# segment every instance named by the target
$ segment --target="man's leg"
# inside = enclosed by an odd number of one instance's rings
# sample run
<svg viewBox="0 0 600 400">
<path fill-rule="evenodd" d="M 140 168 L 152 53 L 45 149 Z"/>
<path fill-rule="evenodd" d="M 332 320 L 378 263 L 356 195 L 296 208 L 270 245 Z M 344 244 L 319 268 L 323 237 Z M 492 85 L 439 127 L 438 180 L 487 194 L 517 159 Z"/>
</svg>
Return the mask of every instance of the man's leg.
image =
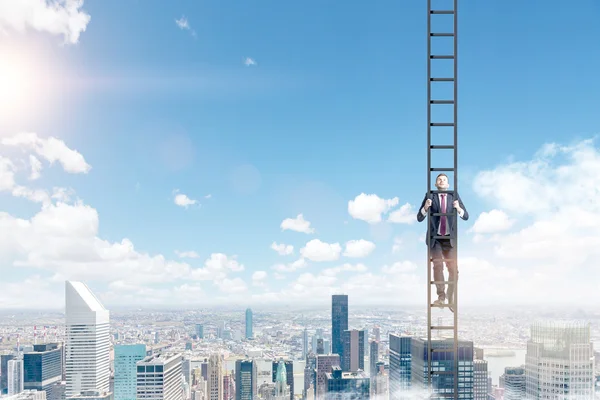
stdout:
<svg viewBox="0 0 600 400">
<path fill-rule="evenodd" d="M 438 281 L 443 281 L 444 279 L 442 255 L 443 257 L 442 246 L 437 239 L 433 239 L 433 245 L 430 254 L 433 259 L 433 280 Z M 438 299 L 443 301 L 445 298 L 445 286 L 442 282 L 442 284 L 436 284 Z"/>
<path fill-rule="evenodd" d="M 456 282 L 458 278 L 458 270 L 456 257 L 457 253 L 455 248 L 451 246 L 450 241 L 443 244 L 442 250 L 444 257 L 449 276 L 447 280 Z M 455 284 L 448 284 L 448 293 L 447 297 L 449 305 L 455 302 L 454 294 L 455 294 Z"/>
</svg>

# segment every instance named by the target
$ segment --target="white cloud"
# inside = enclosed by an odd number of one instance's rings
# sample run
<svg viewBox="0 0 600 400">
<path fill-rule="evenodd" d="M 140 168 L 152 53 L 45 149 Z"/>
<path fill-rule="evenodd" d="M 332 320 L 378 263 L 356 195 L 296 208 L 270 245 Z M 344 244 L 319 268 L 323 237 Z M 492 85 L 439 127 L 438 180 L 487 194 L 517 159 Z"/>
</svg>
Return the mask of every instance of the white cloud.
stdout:
<svg viewBox="0 0 600 400">
<path fill-rule="evenodd" d="M 292 272 L 302 268 L 304 268 L 308 265 L 305 259 L 301 258 L 289 264 L 277 264 L 272 267 L 272 269 L 278 272 Z"/>
<path fill-rule="evenodd" d="M 495 233 L 505 231 L 511 228 L 516 220 L 510 219 L 506 213 L 500 210 L 495 209 L 488 212 L 484 212 L 478 217 L 470 231 L 478 234 Z"/>
<path fill-rule="evenodd" d="M 255 60 L 249 57 L 247 57 L 246 59 L 245 57 L 244 64 L 247 66 L 256 66 L 257 64 Z"/>
<path fill-rule="evenodd" d="M 19 133 L 11 137 L 6 137 L 1 140 L 1 145 L 16 147 L 26 150 L 34 151 L 36 154 L 45 159 L 51 164 L 58 162 L 62 165 L 65 171 L 71 173 L 88 173 L 91 167 L 80 153 L 68 147 L 63 141 L 53 137 L 45 138 L 41 138 L 35 133 Z"/>
<path fill-rule="evenodd" d="M 266 287 L 266 283 L 265 281 L 267 277 L 268 276 L 266 271 L 255 271 L 252 275 L 252 282 L 253 286 L 264 287 Z"/>
<path fill-rule="evenodd" d="M 403 205 L 397 210 L 391 212 L 388 218 L 388 221 L 395 223 L 411 224 L 416 222 L 416 214 L 410 204 L 408 203 Z"/>
<path fill-rule="evenodd" d="M 176 250 L 175 252 L 178 257 L 183 258 L 198 258 L 200 257 L 198 253 L 194 251 L 180 251 Z"/>
<path fill-rule="evenodd" d="M 191 205 L 193 205 L 197 204 L 197 200 L 189 198 L 187 195 L 179 193 L 180 194 L 175 194 L 174 199 L 174 203 L 179 206 L 186 208 L 187 208 Z"/>
<path fill-rule="evenodd" d="M 403 261 L 401 262 L 395 262 L 390 266 L 386 265 L 382 267 L 382 272 L 386 274 L 394 274 L 412 272 L 417 270 L 417 266 L 414 262 L 408 261 Z"/>
<path fill-rule="evenodd" d="M 347 263 L 340 266 L 323 270 L 322 274 L 326 276 L 336 276 L 342 272 L 365 272 L 369 269 L 363 264 L 357 264 L 355 265 Z"/>
<path fill-rule="evenodd" d="M 348 201 L 348 212 L 353 218 L 365 221 L 369 223 L 377 223 L 382 221 L 382 215 L 388 212 L 391 208 L 396 206 L 400 202 L 397 197 L 390 199 L 383 199 L 374 194 L 368 194 L 362 193 L 354 198 L 356 199 Z"/>
<path fill-rule="evenodd" d="M 375 243 L 362 239 L 358 240 L 351 240 L 346 243 L 346 247 L 345 251 L 343 255 L 346 257 L 355 258 L 362 258 L 367 256 L 373 252 L 376 246 Z"/>
<path fill-rule="evenodd" d="M 38 179 L 41 175 L 42 164 L 41 163 L 35 156 L 30 154 L 29 157 L 31 168 L 31 173 L 29 178 L 30 180 L 34 180 Z"/>
<path fill-rule="evenodd" d="M 222 292 L 231 294 L 236 293 L 242 293 L 247 291 L 248 289 L 247 285 L 241 278 L 237 277 L 232 279 L 227 278 L 215 282 L 218 287 Z"/>
<path fill-rule="evenodd" d="M 403 245 L 403 241 L 401 238 L 397 237 L 393 239 L 395 240 L 394 241 L 392 249 L 392 253 L 396 253 L 399 252 Z"/>
<path fill-rule="evenodd" d="M 282 243 L 280 244 L 275 243 L 277 242 L 273 242 L 271 246 L 271 248 L 279 254 L 282 255 L 289 255 L 293 254 L 294 249 L 293 245 L 286 245 Z"/>
<path fill-rule="evenodd" d="M 300 250 L 301 255 L 306 258 L 312 261 L 320 262 L 325 261 L 333 261 L 338 259 L 340 255 L 341 251 L 341 247 L 339 243 L 330 244 L 323 242 L 318 239 L 313 239 L 306 244 L 305 247 Z"/>
<path fill-rule="evenodd" d="M 288 230 L 292 230 L 298 232 L 310 234 L 310 233 L 314 233 L 314 229 L 310 227 L 311 223 L 303 218 L 303 214 L 298 214 L 296 218 L 287 218 L 282 221 L 280 227 L 283 231 Z"/>
<path fill-rule="evenodd" d="M 180 17 L 182 18 L 176 19 L 175 18 L 175 22 L 178 27 L 183 30 L 188 30 L 195 38 L 196 34 L 196 33 L 191 27 L 188 20 L 185 16 Z"/>
<path fill-rule="evenodd" d="M 31 29 L 42 32 L 47 32 L 54 35 L 63 35 L 66 43 L 73 44 L 77 43 L 82 32 L 84 32 L 91 18 L 89 14 L 82 10 L 83 4 L 83 0 L 61 0 L 49 2 L 45 0 L 0 0 L 0 33 L 8 34 L 10 30 L 22 33 L 29 29 Z"/>
</svg>

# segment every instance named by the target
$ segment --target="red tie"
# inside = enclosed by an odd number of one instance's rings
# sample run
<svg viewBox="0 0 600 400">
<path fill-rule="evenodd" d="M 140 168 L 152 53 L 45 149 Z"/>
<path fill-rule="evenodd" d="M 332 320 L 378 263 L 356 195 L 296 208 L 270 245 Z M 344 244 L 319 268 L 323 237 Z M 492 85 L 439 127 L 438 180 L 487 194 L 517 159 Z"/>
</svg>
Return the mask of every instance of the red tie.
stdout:
<svg viewBox="0 0 600 400">
<path fill-rule="evenodd" d="M 446 226 L 447 222 L 447 217 L 442 215 L 441 219 L 440 228 L 440 234 L 441 236 L 445 236 L 447 234 L 446 230 L 447 230 Z M 441 213 L 446 213 L 446 205 L 445 194 L 441 194 Z"/>
</svg>

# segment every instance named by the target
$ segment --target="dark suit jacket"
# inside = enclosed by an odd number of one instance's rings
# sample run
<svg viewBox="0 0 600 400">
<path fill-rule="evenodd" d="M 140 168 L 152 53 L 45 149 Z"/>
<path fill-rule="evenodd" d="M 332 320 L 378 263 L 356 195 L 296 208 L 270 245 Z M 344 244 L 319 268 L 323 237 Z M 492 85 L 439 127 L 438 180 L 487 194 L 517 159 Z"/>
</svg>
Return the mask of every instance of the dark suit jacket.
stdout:
<svg viewBox="0 0 600 400">
<path fill-rule="evenodd" d="M 432 213 L 441 213 L 441 205 L 439 200 L 439 196 L 436 192 L 431 194 L 432 204 L 428 211 Z M 430 232 L 435 236 L 440 223 L 440 216 L 432 216 L 430 218 Z M 453 204 L 454 198 L 452 191 L 448 191 L 446 199 L 446 212 L 451 213 L 455 211 Z M 421 215 L 421 210 L 424 206 L 427 199 L 429 198 L 427 193 L 426 193 L 422 203 L 417 212 L 417 221 L 421 222 L 428 217 Z M 458 200 L 460 206 L 464 211 L 462 218 L 464 220 L 468 220 L 469 216 L 468 212 L 461 199 L 458 193 L 456 191 L 456 200 Z M 448 216 L 448 225 L 451 236 L 456 236 L 456 228 L 454 225 L 454 219 L 452 216 Z M 434 241 L 430 242 L 429 237 L 426 237 L 426 244 L 432 245 Z M 450 239 L 451 246 L 454 246 L 454 239 Z"/>
</svg>

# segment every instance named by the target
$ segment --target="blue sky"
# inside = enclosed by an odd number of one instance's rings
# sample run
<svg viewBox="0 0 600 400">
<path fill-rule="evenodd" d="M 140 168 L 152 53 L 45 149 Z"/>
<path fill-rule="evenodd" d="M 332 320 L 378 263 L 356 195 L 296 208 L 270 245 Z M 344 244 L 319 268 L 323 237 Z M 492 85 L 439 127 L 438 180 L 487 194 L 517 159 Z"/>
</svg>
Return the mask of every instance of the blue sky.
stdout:
<svg viewBox="0 0 600 400">
<path fill-rule="evenodd" d="M 330 282 L 327 287 L 361 297 L 355 282 L 382 275 L 381 267 L 410 261 L 419 265 L 393 291 L 412 281 L 425 299 L 423 264 L 425 249 L 419 238 L 426 226 L 413 223 L 369 223 L 350 216 L 347 203 L 363 193 L 386 199 L 398 198 L 397 209 L 408 201 L 416 211 L 425 190 L 426 8 L 425 1 L 313 2 L 153 1 L 85 1 L 79 12 L 92 16 L 75 43 L 63 44 L 65 26 L 13 29 L 19 13 L 1 19 L 0 49 L 30 61 L 37 79 L 45 83 L 42 97 L 33 88 L 22 112 L 0 115 L 0 139 L 22 132 L 35 132 L 40 138 L 55 137 L 82 155 L 91 167 L 88 173 L 72 174 L 46 163 L 39 179 L 28 183 L 26 171 L 16 175 L 20 184 L 47 190 L 57 187 L 73 188 L 78 199 L 99 213 L 98 237 L 112 243 L 128 238 L 138 252 L 186 263 L 197 269 L 215 252 L 237 257 L 245 271 L 228 273 L 245 281 L 249 290 L 226 295 L 208 281 L 146 284 L 129 275 L 89 279 L 71 258 L 69 273 L 47 265 L 25 266 L 18 263 L 28 254 L 5 251 L 1 279 L 16 290 L 33 283 L 49 294 L 62 293 L 61 278 L 83 279 L 110 304 L 122 301 L 110 283 L 119 280 L 130 286 L 129 294 L 198 284 L 193 301 L 268 302 L 280 297 L 296 303 L 311 297 L 312 282 Z M 600 57 L 595 53 L 600 5 L 594 0 L 570 2 L 512 1 L 461 2 L 459 22 L 459 190 L 472 218 L 462 225 L 461 255 L 509 269 L 515 265 L 473 241 L 474 232 L 467 233 L 481 214 L 496 209 L 517 220 L 504 236 L 535 225 L 539 214 L 516 215 L 524 208 L 506 201 L 507 197 L 536 201 L 508 185 L 506 194 L 481 194 L 490 187 L 503 189 L 510 178 L 498 185 L 492 171 L 514 172 L 521 167 L 535 180 L 536 171 L 515 162 L 530 163 L 544 143 L 574 144 L 598 134 Z M 312 263 L 277 280 L 272 265 L 297 261 L 300 249 L 311 239 L 343 245 L 349 240 L 365 239 L 376 244 L 375 250 L 365 258 Z M 0 210 L 26 221 L 41 211 L 41 205 L 5 191 L 0 193 Z M 302 214 L 316 231 L 310 234 L 280 229 L 283 220 Z M 321 271 L 347 263 L 363 263 L 368 270 L 326 273 L 335 280 L 320 279 Z M 570 147 L 543 167 L 579 166 Z M 174 203 L 175 189 L 202 204 L 183 208 Z M 294 255 L 282 256 L 269 248 L 273 241 L 294 246 Z M 252 286 L 252 273 L 266 271 L 265 286 Z M 200 258 L 180 259 L 174 251 L 195 251 Z M 24 155 L 3 147 L 0 156 L 13 157 Z M 304 297 L 292 287 L 302 275 Z M 403 239 L 403 248 L 393 253 L 394 237 Z M 518 300 L 543 301 L 543 292 Z M 175 20 L 185 18 L 190 29 L 180 29 Z M 474 301 L 479 283 L 473 282 L 469 298 Z M 32 305 L 14 295 L 12 305 Z M 327 304 L 325 289 L 315 301 Z M 530 267 L 530 256 L 519 259 Z M 159 301 L 169 302 L 163 291 Z M 32 8 L 44 2 L 29 1 Z M 256 65 L 244 65 L 250 57 Z"/>
</svg>

